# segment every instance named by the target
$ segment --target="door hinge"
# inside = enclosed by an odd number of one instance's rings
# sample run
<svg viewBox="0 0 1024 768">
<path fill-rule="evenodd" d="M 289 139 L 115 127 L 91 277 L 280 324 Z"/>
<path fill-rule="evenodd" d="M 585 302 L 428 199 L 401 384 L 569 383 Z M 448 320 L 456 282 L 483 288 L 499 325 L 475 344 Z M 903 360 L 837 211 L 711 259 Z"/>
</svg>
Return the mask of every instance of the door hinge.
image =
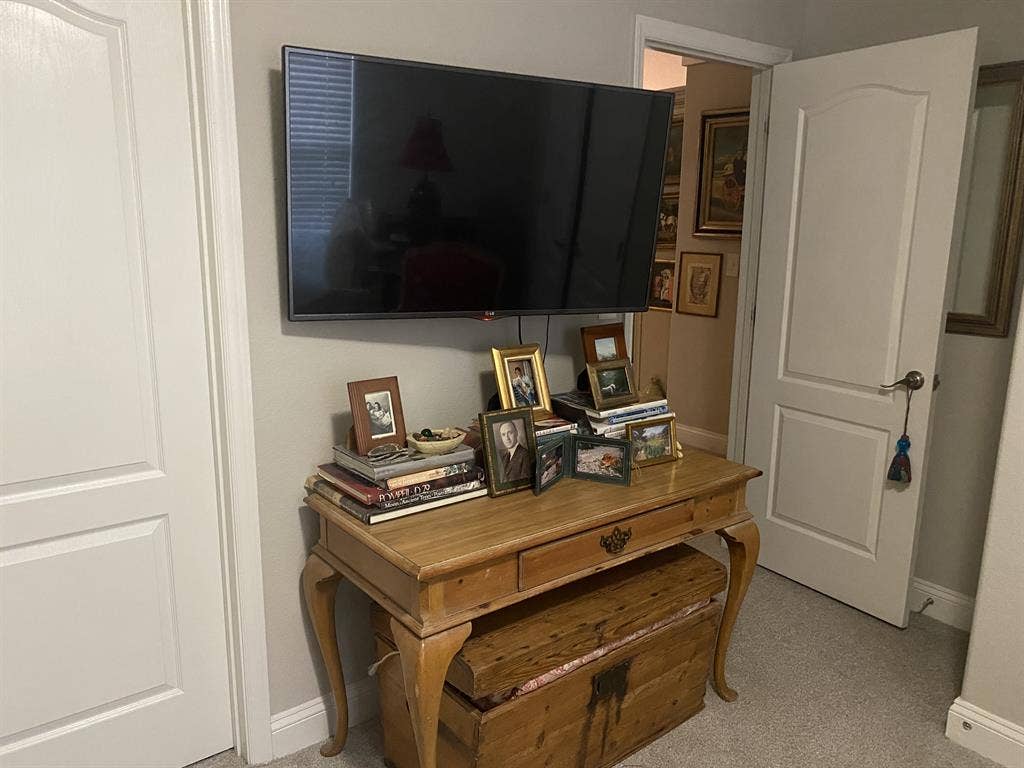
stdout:
<svg viewBox="0 0 1024 768">
<path fill-rule="evenodd" d="M 756 305 L 754 305 L 751 310 L 751 323 L 752 329 L 756 322 Z"/>
</svg>

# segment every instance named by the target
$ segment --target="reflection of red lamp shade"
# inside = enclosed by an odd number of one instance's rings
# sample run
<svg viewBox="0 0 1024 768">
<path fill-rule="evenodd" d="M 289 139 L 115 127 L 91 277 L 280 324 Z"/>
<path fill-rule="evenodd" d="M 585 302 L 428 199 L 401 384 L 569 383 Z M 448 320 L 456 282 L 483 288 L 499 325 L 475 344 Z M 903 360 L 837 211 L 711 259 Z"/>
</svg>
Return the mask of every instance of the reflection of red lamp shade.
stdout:
<svg viewBox="0 0 1024 768">
<path fill-rule="evenodd" d="M 428 172 L 447 172 L 453 169 L 443 141 L 441 123 L 438 119 L 426 116 L 418 117 L 413 131 L 407 141 L 400 160 L 402 167 Z"/>
</svg>

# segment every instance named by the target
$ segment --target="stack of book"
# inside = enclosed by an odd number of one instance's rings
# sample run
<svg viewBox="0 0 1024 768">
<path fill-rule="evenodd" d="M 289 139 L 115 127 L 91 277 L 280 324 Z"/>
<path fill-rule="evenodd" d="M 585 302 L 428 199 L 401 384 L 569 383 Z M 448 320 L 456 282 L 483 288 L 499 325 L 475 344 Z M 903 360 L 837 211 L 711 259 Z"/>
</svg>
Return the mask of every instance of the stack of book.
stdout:
<svg viewBox="0 0 1024 768">
<path fill-rule="evenodd" d="M 416 453 L 387 462 L 374 462 L 343 446 L 334 447 L 335 463 L 322 465 L 306 481 L 306 491 L 320 495 L 366 524 L 374 524 L 481 496 L 487 493 L 483 472 L 476 463 L 473 448 L 463 445 L 446 454 L 433 456 Z"/>
<path fill-rule="evenodd" d="M 625 438 L 628 423 L 659 417 L 675 417 L 674 413 L 670 412 L 666 398 L 643 401 L 606 410 L 597 410 L 589 393 L 578 391 L 572 391 L 551 396 L 554 412 L 568 421 L 577 422 L 582 418 L 586 420 L 596 435 L 612 438 Z"/>
</svg>

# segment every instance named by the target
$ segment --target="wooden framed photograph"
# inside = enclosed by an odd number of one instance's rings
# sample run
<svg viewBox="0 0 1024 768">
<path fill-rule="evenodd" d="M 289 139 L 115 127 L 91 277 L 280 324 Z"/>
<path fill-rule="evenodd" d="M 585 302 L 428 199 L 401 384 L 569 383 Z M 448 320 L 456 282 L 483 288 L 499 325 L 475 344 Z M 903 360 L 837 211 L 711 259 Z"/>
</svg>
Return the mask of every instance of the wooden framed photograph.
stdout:
<svg viewBox="0 0 1024 768">
<path fill-rule="evenodd" d="M 383 444 L 395 444 L 401 447 L 406 446 L 406 432 L 397 376 L 350 382 L 347 385 L 355 435 L 356 450 L 361 455 L 365 455 L 372 449 Z"/>
<path fill-rule="evenodd" d="M 585 359 L 589 363 L 595 363 L 624 358 L 628 357 L 624 333 L 624 323 L 612 323 L 600 325 L 582 327 L 580 330 Z"/>
<path fill-rule="evenodd" d="M 652 310 L 669 311 L 673 310 L 673 299 L 675 295 L 676 279 L 676 262 L 674 256 L 674 250 L 665 257 L 660 248 L 653 264 L 648 307 Z"/>
<path fill-rule="evenodd" d="M 631 458 L 629 441 L 592 436 L 573 435 L 571 441 L 570 459 L 571 463 L 571 473 L 573 477 L 629 486 Z"/>
<path fill-rule="evenodd" d="M 749 124 L 749 110 L 723 110 L 702 113 L 696 215 L 693 235 L 698 236 L 716 236 L 741 237 L 745 194 L 747 151 Z"/>
<path fill-rule="evenodd" d="M 586 364 L 593 399 L 597 410 L 601 411 L 637 402 L 639 398 L 631 363 L 627 358 Z"/>
<path fill-rule="evenodd" d="M 626 429 L 626 436 L 632 447 L 632 463 L 634 467 L 643 467 L 676 460 L 675 444 L 676 436 L 675 415 L 628 423 Z"/>
<path fill-rule="evenodd" d="M 539 495 L 551 488 L 566 475 L 566 465 L 568 461 L 567 448 L 567 439 L 565 434 L 551 437 L 538 442 L 534 478 L 534 494 Z"/>
<path fill-rule="evenodd" d="M 721 277 L 722 254 L 682 252 L 680 258 L 680 270 L 676 311 L 680 313 L 713 317 L 717 316 Z"/>
<path fill-rule="evenodd" d="M 539 345 L 532 344 L 516 347 L 491 349 L 501 405 L 505 408 L 529 407 L 539 413 L 550 413 L 552 409 L 549 390 Z"/>
<path fill-rule="evenodd" d="M 493 497 L 532 487 L 537 451 L 532 408 L 526 407 L 479 413 L 479 421 L 489 495 Z"/>
<path fill-rule="evenodd" d="M 660 245 L 670 245 L 674 247 L 677 241 L 679 200 L 678 186 L 670 190 L 667 186 L 660 202 L 658 226 L 656 242 Z"/>
</svg>

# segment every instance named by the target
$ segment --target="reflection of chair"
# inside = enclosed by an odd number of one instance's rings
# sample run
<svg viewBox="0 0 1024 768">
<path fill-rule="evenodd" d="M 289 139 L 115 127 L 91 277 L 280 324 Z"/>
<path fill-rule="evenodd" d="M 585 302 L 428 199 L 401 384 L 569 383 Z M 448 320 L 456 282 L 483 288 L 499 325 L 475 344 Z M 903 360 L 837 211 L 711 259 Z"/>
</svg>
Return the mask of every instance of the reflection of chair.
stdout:
<svg viewBox="0 0 1024 768">
<path fill-rule="evenodd" d="M 401 310 L 411 312 L 453 312 L 476 307 L 482 311 L 494 309 L 503 275 L 503 265 L 491 256 L 474 246 L 461 243 L 436 242 L 428 245 L 411 247 L 406 251 L 403 267 Z"/>
</svg>

